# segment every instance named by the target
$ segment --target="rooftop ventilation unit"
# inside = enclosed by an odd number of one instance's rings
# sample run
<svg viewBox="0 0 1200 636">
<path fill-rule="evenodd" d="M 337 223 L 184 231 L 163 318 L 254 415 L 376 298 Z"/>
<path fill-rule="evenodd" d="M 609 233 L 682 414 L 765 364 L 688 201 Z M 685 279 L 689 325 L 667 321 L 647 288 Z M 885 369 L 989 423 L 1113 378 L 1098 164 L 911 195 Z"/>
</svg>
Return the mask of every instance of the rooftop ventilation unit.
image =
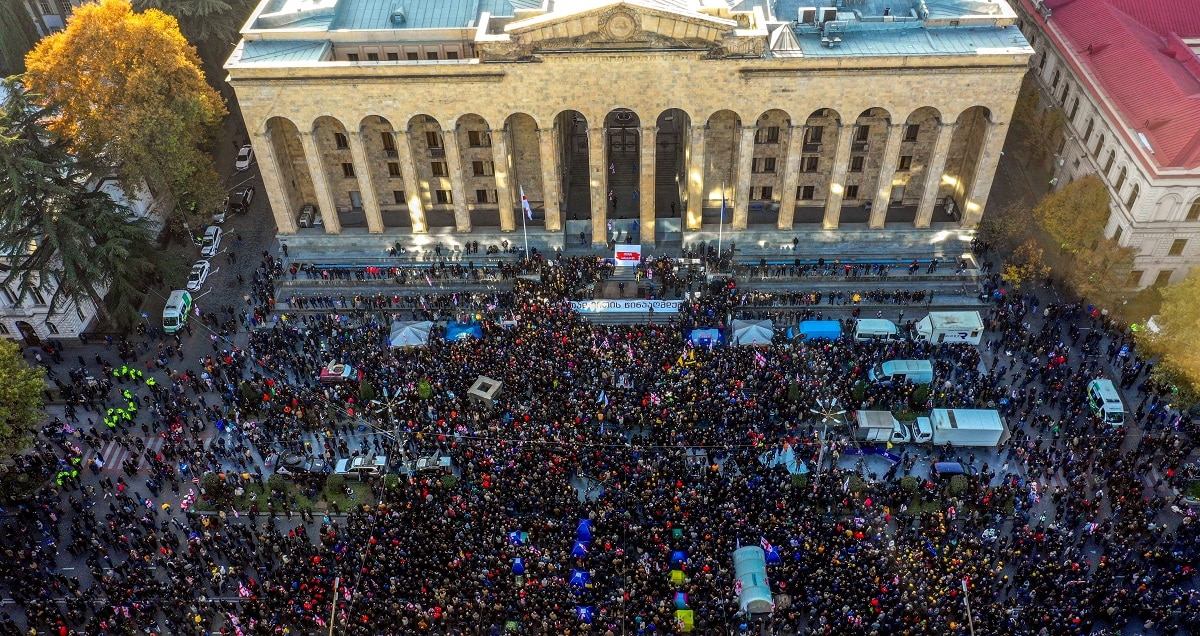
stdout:
<svg viewBox="0 0 1200 636">
<path fill-rule="evenodd" d="M 803 24 L 816 24 L 817 8 L 813 7 L 800 7 L 798 11 L 799 22 Z"/>
<path fill-rule="evenodd" d="M 836 7 L 822 7 L 817 10 L 820 23 L 828 22 L 836 20 L 838 11 Z"/>
<path fill-rule="evenodd" d="M 401 25 L 406 23 L 406 10 L 403 5 L 399 5 L 394 8 L 389 20 L 394 24 Z"/>
</svg>

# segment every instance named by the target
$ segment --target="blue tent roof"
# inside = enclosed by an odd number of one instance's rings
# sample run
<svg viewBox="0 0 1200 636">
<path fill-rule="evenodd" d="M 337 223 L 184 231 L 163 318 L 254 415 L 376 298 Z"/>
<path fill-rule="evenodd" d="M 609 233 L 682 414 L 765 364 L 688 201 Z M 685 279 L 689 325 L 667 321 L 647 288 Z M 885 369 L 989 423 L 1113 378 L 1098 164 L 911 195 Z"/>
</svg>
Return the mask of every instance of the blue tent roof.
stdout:
<svg viewBox="0 0 1200 636">
<path fill-rule="evenodd" d="M 449 322 L 446 328 L 446 339 L 452 341 L 472 338 L 481 339 L 483 334 L 481 325 L 477 322 L 464 323 L 458 322 Z"/>
</svg>

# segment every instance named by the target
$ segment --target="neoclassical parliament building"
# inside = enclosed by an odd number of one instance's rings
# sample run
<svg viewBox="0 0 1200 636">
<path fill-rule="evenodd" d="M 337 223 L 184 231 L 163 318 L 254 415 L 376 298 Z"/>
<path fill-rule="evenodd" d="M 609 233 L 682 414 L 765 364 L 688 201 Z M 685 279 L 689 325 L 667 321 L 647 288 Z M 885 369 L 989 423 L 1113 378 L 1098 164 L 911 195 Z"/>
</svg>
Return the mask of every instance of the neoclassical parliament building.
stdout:
<svg viewBox="0 0 1200 636">
<path fill-rule="evenodd" d="M 263 0 L 250 18 L 226 67 L 246 125 L 281 239 L 382 246 L 424 235 L 462 239 L 523 230 L 573 245 L 606 242 L 619 233 L 648 245 L 685 240 L 686 234 L 720 227 L 729 238 L 748 231 L 791 237 L 812 233 L 934 233 L 975 227 L 985 208 L 1019 87 L 1032 52 L 1009 5 L 999 0 Z M 533 217 L 523 215 L 522 191 Z"/>
</svg>

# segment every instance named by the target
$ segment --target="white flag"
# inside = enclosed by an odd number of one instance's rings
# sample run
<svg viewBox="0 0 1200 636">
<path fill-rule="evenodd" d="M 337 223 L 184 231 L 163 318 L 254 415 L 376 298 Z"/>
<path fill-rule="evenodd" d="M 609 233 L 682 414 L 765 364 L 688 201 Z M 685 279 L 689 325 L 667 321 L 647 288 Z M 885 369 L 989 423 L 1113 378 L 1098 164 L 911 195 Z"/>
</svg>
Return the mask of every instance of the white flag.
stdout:
<svg viewBox="0 0 1200 636">
<path fill-rule="evenodd" d="M 532 220 L 533 218 L 533 214 L 528 200 L 523 190 L 523 186 L 520 187 L 521 204 L 527 219 Z"/>
</svg>

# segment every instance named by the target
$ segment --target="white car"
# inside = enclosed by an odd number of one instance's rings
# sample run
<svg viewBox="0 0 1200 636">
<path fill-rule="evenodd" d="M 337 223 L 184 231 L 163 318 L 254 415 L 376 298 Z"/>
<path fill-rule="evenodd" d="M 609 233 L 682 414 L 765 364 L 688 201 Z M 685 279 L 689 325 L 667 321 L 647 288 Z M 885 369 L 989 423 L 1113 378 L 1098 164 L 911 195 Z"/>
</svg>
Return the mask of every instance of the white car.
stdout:
<svg viewBox="0 0 1200 636">
<path fill-rule="evenodd" d="M 221 228 L 215 225 L 208 227 L 202 240 L 200 255 L 206 257 L 212 257 L 217 254 L 223 233 Z"/>
<path fill-rule="evenodd" d="M 222 224 L 226 221 L 230 198 L 228 195 L 222 204 L 214 212 L 212 216 L 212 222 L 215 224 Z"/>
<path fill-rule="evenodd" d="M 211 264 L 209 260 L 199 260 L 193 266 L 189 275 L 186 288 L 190 291 L 195 292 L 200 290 L 205 282 L 210 272 Z"/>
<path fill-rule="evenodd" d="M 251 144 L 246 144 L 240 148 L 235 161 L 235 169 L 238 171 L 246 171 L 251 165 L 253 158 L 253 150 Z"/>
</svg>

